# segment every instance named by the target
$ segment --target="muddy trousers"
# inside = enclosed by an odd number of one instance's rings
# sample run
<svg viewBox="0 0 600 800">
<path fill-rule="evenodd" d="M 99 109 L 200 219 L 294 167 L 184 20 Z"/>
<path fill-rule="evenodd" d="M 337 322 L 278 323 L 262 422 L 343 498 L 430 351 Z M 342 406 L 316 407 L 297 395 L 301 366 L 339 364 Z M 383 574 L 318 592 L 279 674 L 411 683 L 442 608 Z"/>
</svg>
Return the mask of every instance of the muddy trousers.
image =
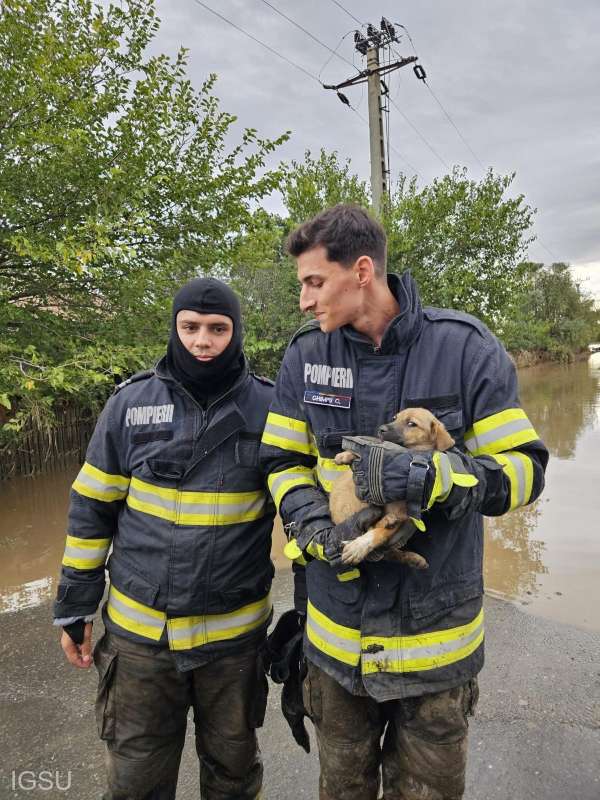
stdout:
<svg viewBox="0 0 600 800">
<path fill-rule="evenodd" d="M 320 762 L 319 800 L 377 800 L 382 775 L 384 800 L 459 800 L 463 797 L 465 777 L 468 726 L 467 717 L 473 713 L 478 697 L 477 681 L 473 679 L 463 686 L 439 693 L 401 700 L 378 703 L 370 697 L 352 695 L 310 661 L 303 687 L 304 702 L 316 729 Z"/>
<path fill-rule="evenodd" d="M 200 789 L 203 800 L 253 800 L 260 795 L 263 771 L 255 730 L 262 725 L 266 706 L 267 686 L 255 646 L 187 672 L 178 672 L 169 649 L 139 644 L 107 632 L 94 648 L 94 659 L 99 675 L 96 713 L 100 736 L 107 742 L 108 791 L 103 800 L 174 800 L 181 755 L 185 739 L 188 710 L 193 707 L 196 748 L 200 763 Z"/>
</svg>

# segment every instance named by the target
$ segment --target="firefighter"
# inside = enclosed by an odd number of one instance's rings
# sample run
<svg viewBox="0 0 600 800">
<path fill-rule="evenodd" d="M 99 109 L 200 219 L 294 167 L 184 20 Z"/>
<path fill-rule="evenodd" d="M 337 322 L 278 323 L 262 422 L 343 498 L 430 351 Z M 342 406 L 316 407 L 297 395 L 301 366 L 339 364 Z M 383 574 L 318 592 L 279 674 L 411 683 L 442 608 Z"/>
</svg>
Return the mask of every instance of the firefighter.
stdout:
<svg viewBox="0 0 600 800">
<path fill-rule="evenodd" d="M 191 280 L 174 297 L 171 332 L 167 352 L 153 369 L 121 383 L 102 412 L 72 490 L 66 545 L 54 611 L 55 623 L 63 627 L 61 645 L 70 663 L 83 669 L 91 665 L 92 620 L 105 590 L 105 562 L 111 582 L 102 614 L 105 630 L 92 655 L 99 674 L 96 714 L 100 736 L 107 744 L 108 790 L 104 799 L 171 800 L 175 793 L 189 707 L 193 708 L 202 797 L 212 800 L 258 798 L 262 782 L 262 767 L 255 731 L 263 722 L 268 691 L 259 654 L 272 613 L 270 544 L 274 512 L 258 462 L 260 440 L 273 390 L 271 382 L 250 373 L 242 348 L 242 322 L 238 298 L 225 284 L 209 277 Z"/>
<path fill-rule="evenodd" d="M 286 551 L 306 568 L 296 566 L 296 610 L 305 617 L 304 649 L 309 668 L 303 684 L 304 706 L 315 726 L 320 751 L 320 800 L 376 800 L 382 772 L 385 800 L 457 800 L 464 795 L 468 716 L 473 713 L 478 697 L 477 678 L 484 661 L 484 620 L 482 604 L 483 515 L 497 516 L 536 500 L 542 490 L 548 454 L 519 402 L 515 368 L 501 344 L 478 319 L 456 310 L 422 307 L 412 275 L 386 275 L 386 237 L 381 225 L 358 206 L 340 205 L 324 211 L 291 233 L 287 251 L 297 260 L 301 309 L 315 316 L 293 336 L 283 360 L 262 441 L 261 456 L 273 497 L 291 538 Z M 403 499 L 420 528 L 406 546 L 425 557 L 429 569 L 419 570 L 389 560 L 368 560 L 350 567 L 340 560 L 346 533 L 330 521 L 326 494 L 342 468 L 333 461 L 337 452 L 350 447 L 359 457 L 352 465 L 357 496 L 377 506 Z M 427 407 L 442 422 L 457 444 L 449 453 L 411 453 L 391 443 L 368 440 L 402 408 Z"/>
</svg>

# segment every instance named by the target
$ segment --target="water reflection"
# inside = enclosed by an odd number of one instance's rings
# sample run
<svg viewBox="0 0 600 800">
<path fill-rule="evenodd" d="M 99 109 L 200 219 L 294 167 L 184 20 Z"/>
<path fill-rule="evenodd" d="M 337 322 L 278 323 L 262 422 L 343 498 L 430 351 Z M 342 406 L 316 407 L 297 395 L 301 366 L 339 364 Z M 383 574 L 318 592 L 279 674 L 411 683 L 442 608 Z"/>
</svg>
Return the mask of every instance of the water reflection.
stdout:
<svg viewBox="0 0 600 800">
<path fill-rule="evenodd" d="M 68 469 L 34 478 L 16 478 L 6 482 L 0 486 L 2 510 L 0 526 L 0 613 L 40 604 L 53 595 L 53 582 L 58 575 L 64 546 L 66 516 L 68 507 L 69 489 L 79 466 L 74 464 Z"/>
<path fill-rule="evenodd" d="M 546 544 L 534 537 L 538 530 L 541 513 L 540 500 L 531 506 L 520 509 L 507 516 L 486 520 L 486 534 L 484 576 L 486 586 L 504 596 L 517 597 L 538 593 L 537 577 L 549 572 L 542 559 Z"/>
<path fill-rule="evenodd" d="M 600 362 L 597 369 L 584 361 L 573 365 L 542 365 L 521 371 L 519 377 L 521 401 L 540 436 L 553 456 L 573 460 L 579 436 L 597 420 L 599 406 Z"/>
<path fill-rule="evenodd" d="M 527 605 L 532 612 L 595 629 L 600 628 L 600 620 L 593 618 L 590 609 L 597 608 L 600 602 L 600 540 L 594 532 L 598 528 L 600 470 L 600 358 L 565 366 L 545 365 L 520 372 L 521 400 L 536 429 L 548 447 L 551 457 L 546 476 L 546 488 L 541 498 L 533 505 L 502 517 L 486 520 L 485 578 L 488 589 Z"/>
</svg>

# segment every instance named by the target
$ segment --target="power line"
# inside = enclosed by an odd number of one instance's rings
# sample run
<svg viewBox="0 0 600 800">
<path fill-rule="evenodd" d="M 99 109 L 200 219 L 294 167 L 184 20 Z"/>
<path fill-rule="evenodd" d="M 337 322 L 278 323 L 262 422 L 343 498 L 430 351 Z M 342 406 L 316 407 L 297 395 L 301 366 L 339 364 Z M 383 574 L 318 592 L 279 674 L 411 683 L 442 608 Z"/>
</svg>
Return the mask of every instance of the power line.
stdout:
<svg viewBox="0 0 600 800">
<path fill-rule="evenodd" d="M 450 172 L 450 166 L 434 148 L 419 130 L 411 121 L 392 97 L 389 97 L 390 103 L 394 106 L 404 119 L 417 134 L 430 150 L 440 161 L 445 168 Z"/>
<path fill-rule="evenodd" d="M 350 12 L 337 0 L 331 0 L 331 1 L 362 27 L 365 24 L 362 22 Z"/>
<path fill-rule="evenodd" d="M 339 54 L 305 28 L 272 4 L 267 0 L 260 0 L 266 5 L 283 18 L 310 37 L 314 41 L 332 54 L 332 57 L 335 56 L 346 63 L 355 68 L 353 63 L 343 56 Z"/>
<path fill-rule="evenodd" d="M 321 68 L 318 74 L 319 78 L 334 56 L 337 55 L 337 52 L 344 40 L 352 33 L 354 33 L 354 29 L 353 29 L 342 36 L 338 43 L 336 47 L 332 52 L 332 53 L 327 59 Z M 354 69 L 358 72 L 359 71 L 355 64 L 353 59 L 352 65 Z"/>
<path fill-rule="evenodd" d="M 200 0 L 193 1 L 223 21 L 266 49 L 270 52 L 302 72 L 309 77 L 322 85 L 318 77 L 300 65 L 285 56 L 264 42 L 248 32 Z"/>
<path fill-rule="evenodd" d="M 463 143 L 484 172 L 486 171 L 486 168 L 460 130 L 440 100 L 434 92 L 425 76 L 422 81 L 426 86 L 428 90 L 455 131 Z M 403 25 L 399 23 L 395 23 L 405 31 L 406 35 L 409 40 L 415 54 L 417 54 L 416 47 L 408 29 Z"/>
</svg>

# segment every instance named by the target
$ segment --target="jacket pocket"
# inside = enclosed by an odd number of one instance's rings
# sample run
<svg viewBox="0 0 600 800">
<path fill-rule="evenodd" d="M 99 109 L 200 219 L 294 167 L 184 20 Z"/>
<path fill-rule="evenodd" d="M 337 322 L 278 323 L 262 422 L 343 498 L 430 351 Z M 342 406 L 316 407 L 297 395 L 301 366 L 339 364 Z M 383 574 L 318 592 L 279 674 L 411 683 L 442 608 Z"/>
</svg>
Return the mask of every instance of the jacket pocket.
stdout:
<svg viewBox="0 0 600 800">
<path fill-rule="evenodd" d="M 258 469 L 259 460 L 260 434 L 241 432 L 236 441 L 234 455 L 235 464 L 242 467 Z"/>
<path fill-rule="evenodd" d="M 480 575 L 464 581 L 442 585 L 423 594 L 409 594 L 409 605 L 411 617 L 418 621 L 420 625 L 429 625 L 446 615 L 447 611 L 464 603 L 482 596 L 483 592 L 483 582 Z"/>
<path fill-rule="evenodd" d="M 425 397 L 426 398 L 407 398 L 405 402 L 405 407 L 420 407 L 428 409 L 439 421 L 443 423 L 447 431 L 455 438 L 465 432 L 463 413 L 460 402 L 460 398 L 458 394 L 449 394 L 449 395 Z"/>
<path fill-rule="evenodd" d="M 104 740 L 115 739 L 116 713 L 115 688 L 114 684 L 116 673 L 118 654 L 110 649 L 107 645 L 106 632 L 96 645 L 93 655 L 94 663 L 98 673 L 99 681 L 95 707 L 96 721 L 100 738 Z"/>
<path fill-rule="evenodd" d="M 338 453 L 342 451 L 342 441 L 343 437 L 353 435 L 355 431 L 346 430 L 340 431 L 325 431 L 315 434 L 318 451 L 321 456 L 327 458 L 332 458 Z"/>
<path fill-rule="evenodd" d="M 111 582 L 118 589 L 130 598 L 150 607 L 154 607 L 155 601 L 160 589 L 159 585 L 155 583 L 136 568 L 122 555 L 113 553 L 110 557 L 107 566 Z"/>
</svg>

